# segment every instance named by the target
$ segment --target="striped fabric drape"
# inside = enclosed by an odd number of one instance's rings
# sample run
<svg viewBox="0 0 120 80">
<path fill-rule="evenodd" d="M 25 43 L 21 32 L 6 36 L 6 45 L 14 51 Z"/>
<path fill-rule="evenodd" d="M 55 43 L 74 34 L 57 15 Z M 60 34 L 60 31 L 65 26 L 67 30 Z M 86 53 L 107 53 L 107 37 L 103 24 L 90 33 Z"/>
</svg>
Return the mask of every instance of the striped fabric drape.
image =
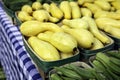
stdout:
<svg viewBox="0 0 120 80">
<path fill-rule="evenodd" d="M 3 10 L 2 5 L 0 2 L 0 61 L 3 67 L 7 80 L 42 80 L 42 79 L 37 69 L 34 64 L 34 63 L 27 52 L 26 51 L 23 43 L 22 36 L 19 30 L 19 27 L 14 25 L 13 24 L 11 20 L 9 18 L 5 11 Z"/>
</svg>

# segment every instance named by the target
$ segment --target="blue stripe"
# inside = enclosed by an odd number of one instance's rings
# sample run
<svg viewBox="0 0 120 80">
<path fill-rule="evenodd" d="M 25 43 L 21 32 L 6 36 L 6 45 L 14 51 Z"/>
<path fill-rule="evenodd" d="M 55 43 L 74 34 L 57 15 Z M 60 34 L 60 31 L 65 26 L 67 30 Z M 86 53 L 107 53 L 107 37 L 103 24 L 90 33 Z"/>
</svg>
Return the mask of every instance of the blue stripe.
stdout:
<svg viewBox="0 0 120 80">
<path fill-rule="evenodd" d="M 29 58 L 27 58 L 23 60 L 23 63 L 24 65 L 28 62 L 32 60 Z"/>
<path fill-rule="evenodd" d="M 14 31 L 8 31 L 8 36 L 11 36 L 9 35 L 15 32 L 19 32 L 16 30 Z"/>
<path fill-rule="evenodd" d="M 9 28 L 8 26 L 5 30 L 6 30 L 6 33 L 9 29 Z"/>
<path fill-rule="evenodd" d="M 3 20 L 1 20 L 2 25 L 4 23 L 6 22 Z"/>
<path fill-rule="evenodd" d="M 16 47 L 17 52 L 21 47 L 22 49 L 22 46 L 20 45 Z"/>
<path fill-rule="evenodd" d="M 10 38 L 11 42 L 14 37 L 15 39 L 15 36 L 13 34 Z"/>
<path fill-rule="evenodd" d="M 19 53 L 19 56 L 20 58 L 27 53 L 24 51 L 22 51 L 20 55 Z"/>
<path fill-rule="evenodd" d="M 27 80 L 27 78 L 26 78 L 24 73 L 23 70 L 19 64 L 18 67 L 22 74 L 22 79 Z"/>
<path fill-rule="evenodd" d="M 39 74 L 35 74 L 33 77 L 33 80 L 39 80 L 37 79 L 42 80 L 42 78 L 39 79 Z"/>
<path fill-rule="evenodd" d="M 10 25 L 12 24 L 8 21 L 7 20 L 4 24 L 3 22 L 3 26 L 8 26 L 6 24 Z"/>
<path fill-rule="evenodd" d="M 14 46 L 17 42 L 18 44 L 18 40 L 15 40 L 13 43 Z"/>
<path fill-rule="evenodd" d="M 33 69 L 35 69 L 35 67 L 36 66 L 32 65 L 27 68 L 27 69 L 29 72 Z"/>
</svg>

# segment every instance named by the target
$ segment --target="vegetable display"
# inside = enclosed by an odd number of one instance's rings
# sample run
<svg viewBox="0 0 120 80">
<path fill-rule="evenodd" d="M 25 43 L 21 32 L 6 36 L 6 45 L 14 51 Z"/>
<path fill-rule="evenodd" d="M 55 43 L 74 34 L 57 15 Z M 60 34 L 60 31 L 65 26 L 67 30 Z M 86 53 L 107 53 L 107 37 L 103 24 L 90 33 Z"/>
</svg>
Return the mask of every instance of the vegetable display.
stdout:
<svg viewBox="0 0 120 80">
<path fill-rule="evenodd" d="M 19 26 L 20 31 L 28 44 L 35 53 L 41 60 L 50 62 L 58 61 L 64 59 L 69 58 L 75 55 L 75 51 L 79 49 L 95 51 L 94 50 L 99 51 L 99 49 L 106 48 L 106 46 L 112 43 L 111 36 L 115 38 L 120 39 L 120 0 L 34 0 L 3 0 L 4 4 L 11 9 L 11 10 L 16 11 L 16 15 L 17 19 L 22 23 Z M 92 66 L 92 68 L 87 68 L 69 63 L 67 65 L 58 67 L 54 67 L 54 69 L 50 72 L 49 76 L 50 80 L 120 80 L 120 68 L 119 70 L 120 64 L 120 51 L 110 51 L 102 52 L 97 52 L 97 53 L 92 60 L 90 57 L 90 63 Z M 15 6 L 17 5 L 18 7 Z"/>
<path fill-rule="evenodd" d="M 118 27 L 116 27 L 117 29 L 111 25 L 114 25 L 115 23 L 112 24 L 111 22 L 113 21 L 115 22 L 118 23 L 118 20 L 114 21 L 115 19 L 117 19 L 118 17 L 117 18 L 109 17 L 109 15 L 118 15 L 120 13 L 110 12 L 110 10 L 112 6 L 110 4 L 112 3 L 112 1 L 103 1 L 103 2 L 99 0 L 93 1 L 92 0 L 91 1 L 86 0 L 80 1 L 80 0 L 76 1 L 68 1 L 68 0 L 65 1 L 60 1 L 60 2 L 58 1 L 58 3 L 51 1 L 48 2 L 49 1 L 39 2 L 39 1 L 36 1 L 32 3 L 31 5 L 26 4 L 21 7 L 21 9 L 17 12 L 17 16 L 19 20 L 21 21 L 20 30 L 21 32 L 25 37 L 28 37 L 34 36 L 53 45 L 61 53 L 63 53 L 66 52 L 69 53 L 69 52 L 72 53 L 74 48 L 80 47 L 79 48 L 83 48 L 88 50 L 96 50 L 101 48 L 104 48 L 107 45 L 111 43 L 110 38 L 107 35 L 102 32 L 105 31 L 118 38 L 119 35 L 119 31 Z M 66 47 L 65 45 L 64 46 L 60 46 L 60 43 L 70 44 L 71 47 L 71 49 L 67 51 L 63 51 L 62 49 Z M 67 36 L 66 36 L 66 39 L 63 41 L 62 37 L 60 38 L 59 36 L 63 36 L 61 34 L 70 35 L 73 39 L 70 39 L 71 41 L 67 40 Z M 54 37 L 55 39 L 53 39 L 52 35 L 51 38 L 48 39 L 47 35 L 51 35 L 51 33 L 48 33 L 46 34 L 47 31 L 53 32 L 53 34 L 57 34 L 58 37 Z M 71 42 L 77 42 L 77 45 L 74 46 L 74 47 L 72 47 L 73 45 Z M 109 20 L 101 20 L 103 17 Z M 102 15 L 103 12 L 107 13 L 105 15 Z M 114 19 L 114 20 L 110 20 L 108 18 L 111 18 Z M 110 29 L 114 29 L 114 31 L 110 31 Z M 112 21 L 110 22 L 111 24 L 109 24 L 109 21 Z M 58 43 L 55 42 L 55 40 L 56 40 Z M 106 26 L 105 28 L 102 27 Z M 106 6 L 105 4 L 107 4 Z M 102 5 L 104 5 L 103 7 Z M 101 14 L 99 12 L 101 12 Z M 100 15 L 98 15 L 99 13 Z M 109 25 L 111 26 L 109 27 Z M 61 42 L 59 42 L 61 40 Z M 118 26 L 119 26 L 119 23 Z M 54 42 L 53 41 L 54 40 Z"/>
</svg>

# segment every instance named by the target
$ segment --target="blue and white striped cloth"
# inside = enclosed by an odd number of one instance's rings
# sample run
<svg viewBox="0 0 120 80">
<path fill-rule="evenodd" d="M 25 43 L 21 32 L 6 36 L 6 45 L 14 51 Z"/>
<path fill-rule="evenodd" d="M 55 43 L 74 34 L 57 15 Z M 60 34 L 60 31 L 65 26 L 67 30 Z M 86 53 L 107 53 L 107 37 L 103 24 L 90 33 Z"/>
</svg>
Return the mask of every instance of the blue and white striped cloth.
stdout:
<svg viewBox="0 0 120 80">
<path fill-rule="evenodd" d="M 7 80 L 42 80 L 42 79 L 37 69 L 32 61 L 32 60 L 29 55 L 26 51 L 24 46 L 21 34 L 18 27 L 13 25 L 12 21 L 10 19 L 4 10 L 3 11 L 2 4 L 0 4 L 0 61 L 3 67 L 6 77 Z"/>
</svg>

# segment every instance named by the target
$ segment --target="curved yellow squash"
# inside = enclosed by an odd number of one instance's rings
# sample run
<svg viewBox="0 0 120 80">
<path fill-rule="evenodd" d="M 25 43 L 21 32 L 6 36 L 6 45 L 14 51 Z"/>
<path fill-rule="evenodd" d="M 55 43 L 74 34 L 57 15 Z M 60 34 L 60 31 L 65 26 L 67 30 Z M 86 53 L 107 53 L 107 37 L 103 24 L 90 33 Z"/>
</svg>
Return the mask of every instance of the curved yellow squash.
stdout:
<svg viewBox="0 0 120 80">
<path fill-rule="evenodd" d="M 62 32 L 54 32 L 56 33 L 51 34 L 53 33 L 40 33 L 38 36 L 38 38 L 49 42 L 59 50 L 59 51 L 64 52 L 72 52 L 75 47 L 76 49 L 77 45 L 77 41 L 70 35 L 66 33 Z"/>
<path fill-rule="evenodd" d="M 88 48 L 92 47 L 92 46 L 94 42 L 94 38 L 92 34 L 92 33 L 87 30 L 82 28 L 76 29 L 72 29 L 64 25 L 63 24 L 62 29 L 67 33 L 68 33 L 74 37 L 77 41 L 80 47 L 84 48 Z"/>
<path fill-rule="evenodd" d="M 20 29 L 21 33 L 26 36 L 34 36 L 40 33 L 40 32 L 49 31 L 58 32 L 62 32 L 62 29 L 56 24 L 48 22 L 44 22 L 44 23 L 37 21 L 33 20 L 31 21 L 27 21 L 21 24 Z"/>
<path fill-rule="evenodd" d="M 50 44 L 37 38 L 37 37 L 32 36 L 32 37 L 29 38 L 28 41 L 29 44 L 33 49 L 39 57 L 46 61 L 53 61 L 61 59 L 60 58 L 60 56 L 56 48 L 54 47 Z"/>
</svg>

